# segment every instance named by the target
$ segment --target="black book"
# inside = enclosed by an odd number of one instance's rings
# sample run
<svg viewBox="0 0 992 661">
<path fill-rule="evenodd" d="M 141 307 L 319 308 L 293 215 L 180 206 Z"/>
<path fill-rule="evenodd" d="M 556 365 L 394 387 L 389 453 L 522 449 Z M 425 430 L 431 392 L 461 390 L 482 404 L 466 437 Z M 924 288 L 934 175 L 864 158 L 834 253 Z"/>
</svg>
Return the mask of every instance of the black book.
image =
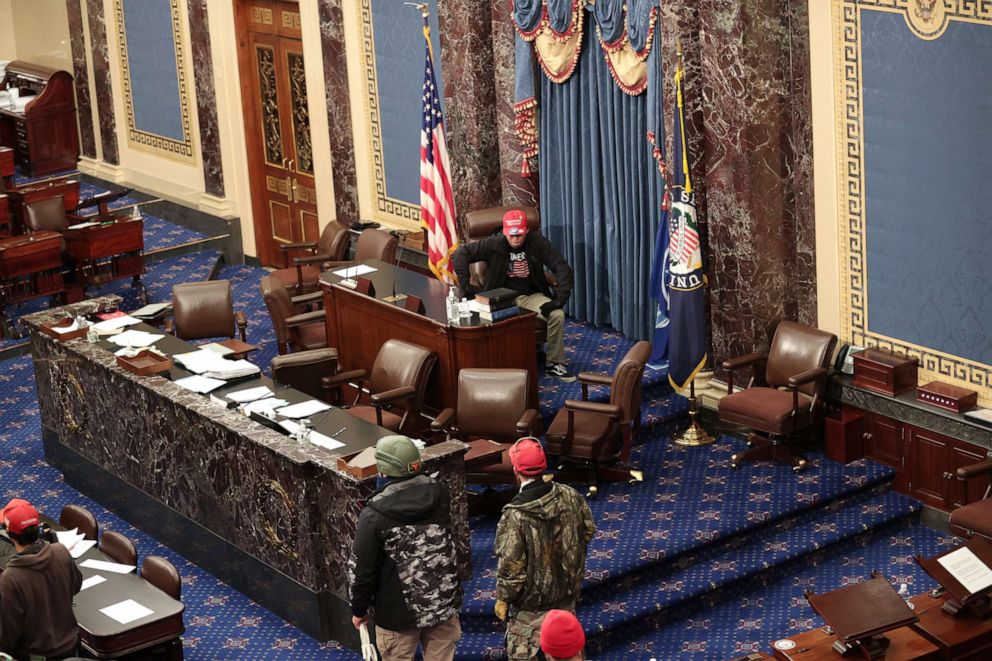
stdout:
<svg viewBox="0 0 992 661">
<path fill-rule="evenodd" d="M 494 289 L 481 292 L 476 295 L 475 299 L 478 303 L 491 305 L 495 303 L 499 303 L 508 300 L 514 300 L 519 295 L 515 290 L 504 287 Z"/>
<path fill-rule="evenodd" d="M 516 305 L 514 298 L 511 298 L 496 302 L 484 303 L 476 302 L 480 311 L 494 312 L 508 308 Z"/>
</svg>

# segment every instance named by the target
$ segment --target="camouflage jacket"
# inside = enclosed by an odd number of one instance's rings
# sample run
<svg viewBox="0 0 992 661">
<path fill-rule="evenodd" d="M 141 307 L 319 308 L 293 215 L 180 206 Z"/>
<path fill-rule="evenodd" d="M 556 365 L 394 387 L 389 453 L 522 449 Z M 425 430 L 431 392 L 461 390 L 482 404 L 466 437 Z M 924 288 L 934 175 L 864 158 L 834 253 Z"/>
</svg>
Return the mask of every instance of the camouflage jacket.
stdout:
<svg viewBox="0 0 992 661">
<path fill-rule="evenodd" d="M 571 608 L 577 600 L 584 575 L 587 546 L 596 531 L 590 509 L 584 498 L 571 487 L 552 482 L 534 482 L 524 487 L 511 503 L 505 506 L 497 530 L 494 550 L 498 560 L 496 596 L 518 610 L 541 611 L 553 608 Z"/>
<path fill-rule="evenodd" d="M 450 495 L 445 485 L 423 474 L 410 478 L 392 481 L 374 496 L 360 514 L 352 554 L 353 579 L 351 585 L 351 605 L 353 614 L 362 617 L 372 606 L 376 625 L 394 631 L 431 627 L 446 621 L 458 613 L 463 598 L 457 572 L 450 514 Z"/>
</svg>

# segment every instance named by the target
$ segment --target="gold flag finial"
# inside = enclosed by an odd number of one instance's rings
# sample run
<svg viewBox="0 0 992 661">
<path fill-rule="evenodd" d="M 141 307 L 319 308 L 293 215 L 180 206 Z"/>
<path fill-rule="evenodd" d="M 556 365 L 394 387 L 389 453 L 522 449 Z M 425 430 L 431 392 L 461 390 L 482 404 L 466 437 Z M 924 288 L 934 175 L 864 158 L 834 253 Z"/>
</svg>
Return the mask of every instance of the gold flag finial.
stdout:
<svg viewBox="0 0 992 661">
<path fill-rule="evenodd" d="M 408 2 L 403 3 L 406 5 L 415 7 L 421 11 L 423 17 L 425 18 L 429 17 L 429 6 L 427 2 L 422 3 Z"/>
</svg>

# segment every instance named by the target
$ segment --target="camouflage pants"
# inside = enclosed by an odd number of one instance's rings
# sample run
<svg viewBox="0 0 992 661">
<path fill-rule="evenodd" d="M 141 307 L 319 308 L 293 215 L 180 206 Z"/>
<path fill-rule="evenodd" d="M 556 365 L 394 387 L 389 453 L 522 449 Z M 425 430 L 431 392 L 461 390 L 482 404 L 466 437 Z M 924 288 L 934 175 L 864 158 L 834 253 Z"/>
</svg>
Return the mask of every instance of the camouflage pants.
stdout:
<svg viewBox="0 0 992 661">
<path fill-rule="evenodd" d="M 536 659 L 540 648 L 540 630 L 547 611 L 531 611 L 515 610 L 507 617 L 506 644 L 507 654 L 509 661 L 525 661 Z"/>
</svg>

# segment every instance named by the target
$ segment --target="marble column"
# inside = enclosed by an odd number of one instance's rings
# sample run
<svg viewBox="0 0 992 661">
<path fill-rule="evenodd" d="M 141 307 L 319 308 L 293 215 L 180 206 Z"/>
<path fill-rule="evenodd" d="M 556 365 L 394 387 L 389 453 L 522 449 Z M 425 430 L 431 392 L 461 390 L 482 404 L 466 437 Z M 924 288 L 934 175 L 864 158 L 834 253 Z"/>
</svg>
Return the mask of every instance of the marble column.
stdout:
<svg viewBox="0 0 992 661">
<path fill-rule="evenodd" d="M 74 84 L 82 155 L 91 158 L 96 158 L 96 148 L 94 127 L 92 117 L 92 107 L 90 98 L 89 77 L 84 36 L 85 32 L 82 19 L 81 0 L 66 0 L 73 65 Z"/>
<path fill-rule="evenodd" d="M 220 143 L 211 47 L 210 43 L 207 7 L 207 0 L 187 0 L 187 7 L 193 60 L 196 64 L 194 71 L 202 163 L 205 189 L 207 193 L 219 197 L 224 197 L 225 192 Z"/>
<path fill-rule="evenodd" d="M 499 174 L 501 195 L 500 205 L 539 206 L 538 196 L 539 184 L 539 158 L 531 159 L 531 177 L 523 177 L 521 173 L 523 158 L 523 150 L 514 131 L 514 72 L 515 68 L 514 47 L 514 29 L 505 0 L 492 0 L 492 44 L 495 91 L 496 128 L 500 166 Z"/>
<path fill-rule="evenodd" d="M 119 160 L 114 107 L 103 0 L 86 0 L 93 65 L 93 72 L 103 161 L 115 165 L 119 165 Z"/>
<path fill-rule="evenodd" d="M 447 0 L 439 4 L 439 18 L 441 53 L 441 70 L 444 82 L 446 138 L 450 157 L 452 186 L 459 222 L 467 211 L 500 205 L 500 164 L 492 44 L 492 24 L 489 7 L 470 0 Z"/>
<path fill-rule="evenodd" d="M 333 182 L 337 219 L 347 225 L 359 219 L 359 209 L 354 144 L 350 107 L 350 102 L 341 0 L 318 0 L 318 8 L 321 36 L 324 77 L 332 162 Z"/>
</svg>

